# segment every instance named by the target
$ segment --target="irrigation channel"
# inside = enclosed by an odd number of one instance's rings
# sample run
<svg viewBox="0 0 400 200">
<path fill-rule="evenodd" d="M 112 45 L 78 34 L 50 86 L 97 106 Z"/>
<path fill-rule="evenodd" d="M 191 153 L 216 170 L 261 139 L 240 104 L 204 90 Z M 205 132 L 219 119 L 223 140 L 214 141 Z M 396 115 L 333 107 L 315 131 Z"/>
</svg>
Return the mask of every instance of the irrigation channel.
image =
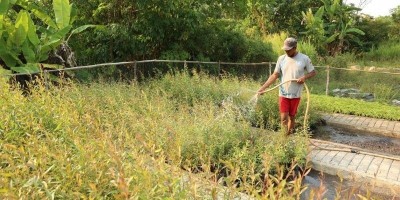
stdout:
<svg viewBox="0 0 400 200">
<path fill-rule="evenodd" d="M 370 192 L 371 198 L 384 200 L 389 199 L 400 199 L 399 192 L 397 192 L 397 196 L 394 196 L 393 191 L 387 188 L 377 187 L 372 187 L 368 184 L 346 179 L 342 179 L 341 177 L 322 173 L 313 169 L 304 179 L 304 184 L 307 184 L 309 188 L 302 197 L 304 199 L 308 199 L 311 190 L 318 191 L 321 187 L 322 184 L 324 190 L 323 199 L 337 199 L 339 190 L 340 191 L 341 199 L 359 199 L 353 194 L 362 194 L 363 196 L 367 196 L 367 192 Z M 312 138 L 351 146 L 368 150 L 380 154 L 389 156 L 394 155 L 400 156 L 400 138 L 395 138 L 382 135 L 365 132 L 353 129 L 349 129 L 327 125 L 322 125 L 312 132 Z"/>
<path fill-rule="evenodd" d="M 345 129 L 340 127 L 336 127 L 328 125 L 324 125 L 326 126 L 321 126 L 316 129 L 312 137 L 312 138 L 344 144 L 368 150 L 385 154 L 395 155 L 400 156 L 400 138 L 395 138 L 377 134 L 362 132 L 363 131 Z"/>
</svg>

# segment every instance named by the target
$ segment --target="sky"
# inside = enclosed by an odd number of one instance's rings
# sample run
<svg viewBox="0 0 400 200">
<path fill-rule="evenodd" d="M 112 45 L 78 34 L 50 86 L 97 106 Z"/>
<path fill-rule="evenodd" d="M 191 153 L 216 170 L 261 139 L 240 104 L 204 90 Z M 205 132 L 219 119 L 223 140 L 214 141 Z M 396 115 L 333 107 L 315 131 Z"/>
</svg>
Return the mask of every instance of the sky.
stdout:
<svg viewBox="0 0 400 200">
<path fill-rule="evenodd" d="M 360 8 L 364 9 L 363 10 L 359 12 L 364 13 L 373 16 L 373 17 L 386 16 L 390 15 L 390 9 L 396 8 L 396 7 L 400 5 L 400 0 L 345 0 L 342 2 L 349 3 L 354 3 L 355 7 L 359 7 L 360 2 L 366 2 L 366 4 L 360 7 Z"/>
</svg>

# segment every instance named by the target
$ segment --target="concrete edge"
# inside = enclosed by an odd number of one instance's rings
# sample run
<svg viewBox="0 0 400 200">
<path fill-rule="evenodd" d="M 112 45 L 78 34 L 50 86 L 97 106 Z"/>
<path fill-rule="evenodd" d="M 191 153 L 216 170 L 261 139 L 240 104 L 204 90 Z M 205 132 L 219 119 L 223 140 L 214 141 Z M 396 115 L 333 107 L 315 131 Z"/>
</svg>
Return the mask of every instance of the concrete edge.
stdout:
<svg viewBox="0 0 400 200">
<path fill-rule="evenodd" d="M 364 184 L 368 185 L 368 189 L 380 194 L 389 194 L 397 196 L 400 195 L 400 182 L 390 180 L 386 179 L 382 179 L 378 177 L 375 177 L 365 173 L 358 173 L 352 172 L 343 167 L 337 166 L 331 166 L 326 164 L 315 162 L 311 160 L 309 161 L 311 164 L 313 169 L 335 176 L 339 175 L 346 179 L 351 180 L 357 183 Z"/>
</svg>

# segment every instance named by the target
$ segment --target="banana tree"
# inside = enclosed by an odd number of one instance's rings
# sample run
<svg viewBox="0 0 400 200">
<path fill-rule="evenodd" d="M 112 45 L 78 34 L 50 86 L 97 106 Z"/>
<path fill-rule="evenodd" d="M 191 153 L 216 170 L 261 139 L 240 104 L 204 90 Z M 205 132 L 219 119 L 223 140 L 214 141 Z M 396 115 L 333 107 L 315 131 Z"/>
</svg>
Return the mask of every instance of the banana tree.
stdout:
<svg viewBox="0 0 400 200">
<path fill-rule="evenodd" d="M 359 29 L 355 27 L 355 22 L 353 19 L 352 13 L 353 13 L 359 9 L 357 8 L 343 4 L 341 0 L 321 0 L 324 5 L 319 8 L 317 12 L 314 15 L 310 9 L 307 13 L 303 13 L 303 18 L 305 22 L 307 31 L 303 33 L 315 44 L 319 44 L 321 48 L 325 48 L 331 55 L 335 55 L 340 53 L 344 50 L 346 41 L 350 41 L 359 42 L 357 35 L 364 35 L 364 32 Z"/>
<path fill-rule="evenodd" d="M 50 54 L 56 50 L 61 44 L 67 44 L 67 40 L 71 34 L 78 33 L 94 25 L 85 25 L 72 30 L 72 26 L 76 13 L 73 4 L 69 4 L 69 0 L 53 0 L 53 5 L 52 9 L 54 13 L 54 18 L 50 17 L 39 5 L 29 0 L 1 0 L 0 5 L 0 64 L 4 70 L 8 70 L 14 73 L 29 73 L 33 74 L 41 71 L 42 67 L 49 69 L 59 69 L 65 66 L 61 64 L 52 64 L 46 63 Z"/>
</svg>

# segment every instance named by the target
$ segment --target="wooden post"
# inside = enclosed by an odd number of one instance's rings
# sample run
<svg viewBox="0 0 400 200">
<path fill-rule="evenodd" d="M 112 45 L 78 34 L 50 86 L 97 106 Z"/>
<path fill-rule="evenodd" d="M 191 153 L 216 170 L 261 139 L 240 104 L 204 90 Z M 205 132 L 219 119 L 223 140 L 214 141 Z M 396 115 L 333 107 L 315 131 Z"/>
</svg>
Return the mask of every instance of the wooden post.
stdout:
<svg viewBox="0 0 400 200">
<path fill-rule="evenodd" d="M 326 88 L 326 95 L 329 95 L 329 85 L 330 77 L 330 73 L 329 64 L 327 67 L 327 73 Z"/>
<path fill-rule="evenodd" d="M 221 71 L 221 61 L 218 61 L 218 65 L 217 68 L 218 66 L 217 73 L 218 78 L 221 74 L 220 71 L 221 73 L 220 69 Z"/>
<path fill-rule="evenodd" d="M 270 61 L 268 65 L 269 65 L 269 76 L 271 76 L 272 72 L 272 68 L 271 63 Z"/>
<path fill-rule="evenodd" d="M 48 75 L 44 68 L 43 64 L 39 64 L 40 70 L 40 78 L 42 78 L 43 83 L 46 90 L 50 89 L 49 88 L 49 82 L 48 79 L 47 81 L 48 77 L 46 77 L 51 75 L 49 73 Z M 32 76 L 31 77 L 32 79 Z"/>
<path fill-rule="evenodd" d="M 134 61 L 134 82 L 137 82 L 137 63 L 138 62 Z"/>
</svg>

